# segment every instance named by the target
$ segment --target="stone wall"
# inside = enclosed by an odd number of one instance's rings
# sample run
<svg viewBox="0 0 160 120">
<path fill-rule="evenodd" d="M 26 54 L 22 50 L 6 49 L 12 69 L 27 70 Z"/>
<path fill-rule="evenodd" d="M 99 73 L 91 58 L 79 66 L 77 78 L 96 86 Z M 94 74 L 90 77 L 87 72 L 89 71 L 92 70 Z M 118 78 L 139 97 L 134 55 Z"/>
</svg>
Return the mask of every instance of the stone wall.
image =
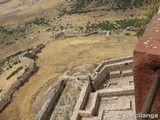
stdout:
<svg viewBox="0 0 160 120">
<path fill-rule="evenodd" d="M 91 91 L 91 87 L 89 82 L 87 82 L 85 86 L 84 86 L 82 90 L 79 98 L 74 109 L 73 116 L 72 114 L 71 120 L 80 120 L 80 117 L 79 110 L 83 110 L 87 101 L 88 98 Z"/>
<path fill-rule="evenodd" d="M 29 61 L 25 62 L 31 66 L 29 67 L 28 67 L 22 63 L 25 67 L 23 67 L 24 72 L 25 71 L 22 75 L 18 76 L 16 81 L 12 85 L 9 89 L 5 94 L 4 98 L 1 98 L 0 105 L 0 111 L 1 111 L 10 103 L 11 97 L 14 91 L 20 88 L 29 78 L 37 69 L 37 68 L 34 61 L 30 59 L 29 58 Z M 22 58 L 21 59 L 25 60 L 23 59 L 27 59 L 28 61 L 28 58 L 24 57 Z"/>
<path fill-rule="evenodd" d="M 88 83 L 81 93 L 81 94 L 75 108 L 74 107 L 74 112 L 71 118 L 71 120 L 80 120 L 82 116 L 83 117 L 88 118 L 93 116 L 97 114 L 100 100 L 100 97 L 109 96 L 115 96 L 128 95 L 132 95 L 134 94 L 134 90 L 133 86 L 131 87 L 130 87 L 115 89 L 101 90 L 97 90 L 101 85 L 103 84 L 104 80 L 108 79 L 109 75 L 109 66 L 107 65 L 113 64 L 119 62 L 121 63 L 119 64 L 117 65 L 120 67 L 122 68 L 120 69 L 126 69 L 125 62 L 124 61 L 130 61 L 131 61 L 130 64 L 131 66 L 132 65 L 132 57 L 124 57 L 122 58 L 114 59 L 110 60 L 106 60 L 100 63 L 94 71 L 94 73 L 92 75 L 91 79 L 93 83 L 94 89 L 95 87 L 96 92 L 94 93 L 95 95 L 91 104 L 91 106 L 89 110 L 84 110 L 84 106 L 86 103 L 88 99 L 89 95 L 92 91 L 92 88 L 90 82 L 88 82 Z M 123 62 L 124 62 L 124 64 L 122 64 Z M 76 77 L 78 77 L 77 75 Z"/>
<path fill-rule="evenodd" d="M 34 55 L 35 57 L 36 53 L 40 52 L 40 50 L 45 46 L 43 45 L 39 45 L 37 46 L 31 50 L 30 51 L 26 51 L 20 54 L 19 57 L 20 60 L 23 66 L 23 69 L 20 71 L 18 72 L 21 73 L 17 78 L 17 79 L 11 86 L 5 94 L 5 96 L 4 97 L 0 99 L 0 112 L 4 110 L 6 106 L 10 103 L 13 92 L 18 89 L 26 82 L 27 82 L 30 77 L 33 74 L 37 71 L 37 67 L 34 60 L 30 58 L 26 57 L 26 55 L 32 56 Z"/>
<path fill-rule="evenodd" d="M 109 72 L 107 67 L 105 65 L 99 73 L 98 73 L 92 78 L 94 89 L 97 90 L 109 76 Z"/>
<path fill-rule="evenodd" d="M 63 37 L 71 37 L 84 36 L 84 37 L 94 34 L 105 34 L 109 32 L 107 31 L 93 31 L 89 32 L 82 32 L 80 33 L 76 32 L 78 33 L 72 32 L 74 33 L 68 32 L 63 33 L 65 32 L 63 32 L 57 33 L 52 36 L 53 41 L 54 40 L 57 40 Z"/>
<path fill-rule="evenodd" d="M 108 77 L 109 69 L 108 70 L 108 65 L 113 63 L 125 61 L 123 60 L 132 60 L 132 57 L 126 57 L 122 58 L 109 60 L 106 60 L 99 64 L 92 74 L 90 75 L 71 76 L 70 77 L 67 73 L 67 71 L 62 75 L 60 76 L 58 81 L 65 81 L 65 83 L 59 83 L 55 89 L 54 88 L 52 94 L 49 95 L 48 98 L 43 106 L 39 112 L 36 118 L 38 120 L 44 120 L 48 119 L 47 117 L 51 116 L 50 113 L 54 111 L 54 109 L 58 102 L 57 98 L 60 97 L 68 81 L 72 81 L 79 80 L 85 82 L 85 86 L 83 86 L 82 90 L 73 111 L 74 111 L 72 116 L 71 119 L 72 120 L 78 120 L 83 116 L 90 117 L 88 116 L 96 115 L 98 111 L 99 102 L 100 97 L 98 96 L 109 95 L 110 95 L 109 91 L 97 92 L 95 92 L 94 100 L 92 101 L 92 105 L 89 111 L 85 111 L 85 106 L 91 92 L 93 92 L 93 88 L 91 87 L 95 87 L 96 89 L 97 90 L 103 83 Z M 127 94 L 128 91 L 122 90 L 122 94 Z M 117 91 L 113 92 L 115 93 L 110 93 L 115 95 Z M 131 90 L 128 94 L 131 94 L 129 93 L 134 91 L 135 90 Z M 122 67 L 123 69 L 123 65 L 122 63 Z M 121 92 L 120 90 L 117 92 Z M 89 81 L 91 80 L 92 82 Z M 127 89 L 129 89 L 128 87 Z"/>
<path fill-rule="evenodd" d="M 158 68 L 160 68 L 160 35 L 160 12 L 153 17 L 151 21 L 147 27 L 143 36 L 141 37 L 134 50 L 134 74 L 135 92 L 136 111 L 136 113 L 139 113 L 145 100 L 149 90 L 152 84 L 155 77 L 155 73 L 154 71 Z M 159 88 L 154 102 L 152 108 L 151 113 L 157 114 L 160 113 L 160 90 Z"/>
<path fill-rule="evenodd" d="M 95 95 L 94 96 L 91 101 L 89 101 L 91 105 L 89 109 L 85 110 L 83 108 L 77 107 L 78 106 L 82 104 L 84 104 L 85 105 L 88 99 L 88 97 L 91 92 L 86 89 L 85 90 L 85 91 L 82 91 L 83 96 L 82 94 L 79 98 L 79 101 L 77 103 L 76 107 L 75 107 L 73 115 L 71 119 L 72 120 L 81 120 L 81 118 L 92 118 L 93 116 L 97 116 L 97 115 L 99 111 L 99 109 L 100 99 L 104 97 L 122 96 L 134 95 L 134 87 L 132 86 L 126 86 L 128 87 L 118 88 L 107 89 L 97 90 L 96 92 L 92 93 L 94 92 L 91 93 Z M 84 96 L 85 94 L 85 98 Z M 86 95 L 85 93 L 86 92 Z"/>
<path fill-rule="evenodd" d="M 94 71 L 95 72 L 100 72 L 100 71 L 105 65 L 109 64 L 113 64 L 119 62 L 128 61 L 133 60 L 133 57 L 131 56 L 127 56 L 129 57 L 124 57 L 113 59 L 108 59 L 104 61 L 101 62 Z"/>
<path fill-rule="evenodd" d="M 110 72 L 112 72 L 114 70 L 118 70 L 118 71 L 130 69 L 132 66 L 133 62 L 132 58 L 134 58 L 130 56 L 128 57 L 124 57 L 116 59 L 106 60 L 101 62 L 94 71 L 92 79 L 94 86 L 95 90 L 96 89 L 100 88 L 98 87 L 101 86 L 104 81 L 109 78 Z"/>
<path fill-rule="evenodd" d="M 66 35 L 62 32 L 59 33 L 55 34 L 53 37 L 54 40 L 57 40 Z"/>
<path fill-rule="evenodd" d="M 99 32 L 97 31 L 92 31 L 94 32 L 90 32 L 86 33 L 87 32 L 81 33 L 64 33 L 66 37 L 70 37 L 81 36 L 88 36 L 93 34 L 97 34 Z"/>
<path fill-rule="evenodd" d="M 38 113 L 37 117 L 36 115 L 36 120 L 48 120 L 52 113 L 58 101 L 58 100 L 62 93 L 67 83 L 66 84 L 64 80 L 60 80 L 56 86 L 57 87 L 54 87 L 52 91 L 51 92 L 51 93 L 48 97 L 48 98 L 41 109 Z"/>
<path fill-rule="evenodd" d="M 45 44 L 40 44 L 36 46 L 35 47 L 28 51 L 26 51 L 19 55 L 21 57 L 22 56 L 23 57 L 27 57 L 31 59 L 35 59 L 36 58 L 36 54 L 40 52 L 41 52 L 41 51 L 45 46 Z"/>
<path fill-rule="evenodd" d="M 81 110 L 80 109 L 79 114 L 81 117 L 90 118 L 93 116 L 96 116 L 98 114 L 98 110 L 100 102 L 100 98 L 98 92 L 96 92 L 95 91 L 94 96 L 91 102 L 91 108 L 90 106 L 89 110 Z"/>
<path fill-rule="evenodd" d="M 128 87 L 116 88 L 117 89 L 113 88 L 100 90 L 97 91 L 100 97 L 108 97 L 117 96 L 121 96 L 134 95 L 134 87 L 132 86 L 126 86 Z"/>
</svg>

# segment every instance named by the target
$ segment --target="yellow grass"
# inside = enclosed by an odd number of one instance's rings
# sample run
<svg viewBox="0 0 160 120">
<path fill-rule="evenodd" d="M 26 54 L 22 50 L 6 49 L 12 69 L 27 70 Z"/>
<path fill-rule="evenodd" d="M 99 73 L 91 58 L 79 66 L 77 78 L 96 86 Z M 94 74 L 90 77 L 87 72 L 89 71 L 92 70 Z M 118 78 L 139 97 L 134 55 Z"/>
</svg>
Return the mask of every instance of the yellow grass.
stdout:
<svg viewBox="0 0 160 120">
<path fill-rule="evenodd" d="M 8 2 L 3 4 L 0 4 L 0 19 L 2 15 L 3 16 L 4 16 L 8 14 L 9 13 L 13 12 L 14 11 L 19 11 L 15 13 L 17 14 L 12 13 L 14 14 L 12 15 L 12 14 L 8 16 L 12 16 L 10 17 L 8 18 L 10 19 L 5 19 L 5 20 L 1 22 L 6 23 L 11 22 L 13 23 L 30 16 L 35 15 L 38 13 L 40 13 L 45 10 L 48 9 L 56 7 L 58 4 L 63 2 L 66 0 L 39 0 L 39 2 L 30 6 L 28 4 L 27 0 L 26 1 L 18 0 L 12 0 Z"/>
</svg>

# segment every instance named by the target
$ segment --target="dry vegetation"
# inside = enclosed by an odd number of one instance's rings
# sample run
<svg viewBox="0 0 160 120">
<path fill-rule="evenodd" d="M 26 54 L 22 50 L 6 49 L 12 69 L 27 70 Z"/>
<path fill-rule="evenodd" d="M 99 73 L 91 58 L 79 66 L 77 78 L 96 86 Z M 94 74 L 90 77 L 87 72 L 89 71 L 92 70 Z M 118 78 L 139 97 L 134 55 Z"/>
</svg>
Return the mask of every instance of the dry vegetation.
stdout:
<svg viewBox="0 0 160 120">
<path fill-rule="evenodd" d="M 143 31 L 145 24 L 144 25 L 141 23 L 147 23 L 141 18 L 145 15 L 142 14 L 145 8 L 133 8 L 125 9 L 125 11 L 121 10 L 116 10 L 111 7 L 106 6 L 106 4 L 100 4 L 99 7 L 95 7 L 96 3 L 92 2 L 86 6 L 81 8 L 81 3 L 80 5 L 75 2 L 74 1 L 70 2 L 64 2 L 64 0 L 59 1 L 57 0 L 54 1 L 50 0 L 44 1 L 42 0 L 34 4 L 29 5 L 27 1 L 15 0 L 16 1 L 11 1 L 0 5 L 0 18 L 3 22 L 0 25 L 0 48 L 1 52 L 0 55 L 0 59 L 2 59 L 20 50 L 28 49 L 36 44 L 46 40 L 53 34 L 57 32 L 64 31 L 71 31 L 69 32 L 75 31 L 79 32 L 84 31 L 82 32 L 93 30 L 117 30 L 125 29 L 128 27 L 134 27 L 130 30 L 135 31 L 135 26 L 143 25 L 141 31 Z M 72 13 L 68 14 L 67 10 L 76 10 L 76 13 Z M 79 12 L 79 10 L 90 10 L 88 11 L 83 11 Z M 79 5 L 78 10 L 76 9 L 78 4 Z M 11 15 L 8 19 L 8 14 Z M 114 23 L 114 26 L 109 25 Z M 139 36 L 143 33 L 138 33 Z M 121 26 L 118 29 L 117 26 Z M 153 15 L 149 15 L 149 17 L 151 16 Z M 126 26 L 123 25 L 126 24 Z"/>
<path fill-rule="evenodd" d="M 133 49 L 138 39 L 136 36 L 135 27 L 134 25 L 139 25 L 141 21 L 136 24 L 132 24 L 137 20 L 142 19 L 143 15 L 144 8 L 134 8 L 122 10 L 116 10 L 112 8 L 108 8 L 104 5 L 95 8 L 93 3 L 86 6 L 81 10 L 81 8 L 75 9 L 75 2 L 64 2 L 64 0 L 40 0 L 38 3 L 30 5 L 25 1 L 19 0 L 12 1 L 0 4 L 0 52 L 0 59 L 3 59 L 8 56 L 16 52 L 30 48 L 37 44 L 47 40 L 51 41 L 54 34 L 60 32 L 83 32 L 97 30 L 112 30 L 112 35 L 107 37 L 104 35 L 92 35 L 87 37 L 83 37 L 63 38 L 57 41 L 49 42 L 46 46 L 38 56 L 36 63 L 39 68 L 36 74 L 33 75 L 26 84 L 13 94 L 13 99 L 11 103 L 0 115 L 0 120 L 34 120 L 37 112 L 38 108 L 34 107 L 34 110 L 32 105 L 38 105 L 44 103 L 45 93 L 49 87 L 53 85 L 59 76 L 63 74 L 67 69 L 71 69 L 84 64 L 91 64 L 94 66 L 103 60 L 106 59 L 125 56 L 132 55 Z M 19 63 L 16 68 L 14 67 L 6 72 L 0 76 L 0 78 L 6 78 L 13 70 L 18 68 Z M 0 85 L 7 84 L 15 78 L 13 77 L 8 81 L 4 80 L 0 81 Z M 79 72 L 81 71 L 71 70 L 71 74 L 75 72 Z M 154 12 L 148 17 L 152 16 L 155 11 Z M 121 27 L 117 27 L 118 24 Z M 142 29 L 144 29 L 144 25 Z M 41 103 L 39 102 L 44 101 Z"/>
</svg>

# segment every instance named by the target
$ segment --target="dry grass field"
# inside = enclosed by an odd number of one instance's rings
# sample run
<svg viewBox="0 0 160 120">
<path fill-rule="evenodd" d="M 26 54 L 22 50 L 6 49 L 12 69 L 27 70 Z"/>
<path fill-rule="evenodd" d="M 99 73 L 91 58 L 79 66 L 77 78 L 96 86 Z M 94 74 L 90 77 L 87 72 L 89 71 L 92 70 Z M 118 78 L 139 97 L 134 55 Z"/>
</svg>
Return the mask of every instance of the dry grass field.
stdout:
<svg viewBox="0 0 160 120">
<path fill-rule="evenodd" d="M 0 21 L 1 25 L 3 23 L 4 25 L 4 23 L 8 24 L 9 23 L 13 23 L 13 24 L 18 21 L 19 21 L 28 17 L 30 17 L 37 14 L 42 12 L 47 9 L 53 8 L 55 7 L 62 2 L 66 0 L 39 0 L 34 4 L 33 4 L 30 2 L 28 2 L 32 0 L 9 0 L 8 2 L 2 3 L 0 5 Z"/>
<path fill-rule="evenodd" d="M 50 23 L 52 25 L 50 26 L 36 26 L 32 28 L 30 28 L 30 31 L 29 31 L 22 36 L 17 34 L 17 33 L 13 35 L 8 35 L 6 39 L 4 41 L 2 36 L 0 40 L 0 59 L 2 59 L 16 52 L 30 48 L 44 41 L 49 40 L 50 40 L 50 36 L 56 32 L 60 32 L 62 31 L 67 32 L 65 31 L 74 32 L 78 32 L 79 31 L 79 27 L 81 27 L 85 28 L 86 25 L 89 21 L 91 24 L 95 23 L 102 22 L 107 20 L 108 21 L 122 20 L 126 18 L 131 18 L 139 17 L 139 14 L 143 11 L 139 9 L 134 9 L 136 10 L 128 10 L 124 12 L 123 11 L 119 11 L 118 13 L 115 11 L 99 11 L 89 12 L 85 14 L 84 13 L 82 14 L 65 15 L 57 19 Z M 56 28 L 54 29 L 56 30 L 47 32 L 47 31 L 45 30 L 49 28 Z M 10 45 L 6 45 L 7 41 L 13 42 L 14 43 Z M 134 14 L 134 17 L 132 17 L 130 16 Z M 63 30 L 61 30 L 61 28 L 63 25 Z M 17 22 L 15 21 L 14 23 L 16 24 Z M 31 39 L 33 37 L 36 39 Z M 15 20 L 11 20 L 12 22 Z M 37 32 L 40 31 L 40 33 Z M 18 41 L 17 39 L 18 37 Z M 3 45 L 2 43 L 3 41 Z"/>
<path fill-rule="evenodd" d="M 51 25 L 42 25 L 36 26 L 38 25 L 33 25 L 29 29 L 29 30 L 24 33 L 17 33 L 10 35 L 5 35 L 0 33 L 0 60 L 16 52 L 30 48 L 42 42 L 43 41 L 50 40 L 50 36 L 56 32 L 67 31 L 72 32 L 79 31 L 80 27 L 81 27 L 85 28 L 87 23 L 92 23 L 90 24 L 102 22 L 107 20 L 112 22 L 118 20 L 122 20 L 128 18 L 135 18 L 142 17 L 143 11 L 143 10 L 136 8 L 132 9 L 128 9 L 125 11 L 119 10 L 118 12 L 116 11 L 111 10 L 109 11 L 105 11 L 104 8 L 100 8 L 94 11 L 89 12 L 80 14 L 72 14 L 70 15 L 66 14 L 60 18 L 58 12 L 62 5 L 67 4 L 63 2 L 66 0 L 40 0 L 34 4 L 28 4 L 30 0 L 24 1 L 26 0 L 11 0 L 3 4 L 2 2 L 0 5 L 0 26 L 6 25 L 12 29 L 16 29 L 18 25 L 22 26 L 27 22 L 29 22 L 37 17 L 48 18 L 52 20 L 48 23 Z M 50 31 L 45 31 L 49 28 L 50 29 L 55 29 Z M 35 40 L 30 38 L 35 37 Z M 62 27 L 63 29 L 60 28 Z"/>
</svg>

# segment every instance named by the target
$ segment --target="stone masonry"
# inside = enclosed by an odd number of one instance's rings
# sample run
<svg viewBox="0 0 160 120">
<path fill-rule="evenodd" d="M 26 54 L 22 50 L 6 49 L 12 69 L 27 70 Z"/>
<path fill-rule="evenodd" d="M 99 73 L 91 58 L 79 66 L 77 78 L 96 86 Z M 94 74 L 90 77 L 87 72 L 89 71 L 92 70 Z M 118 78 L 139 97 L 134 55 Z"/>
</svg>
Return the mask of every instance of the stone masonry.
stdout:
<svg viewBox="0 0 160 120">
<path fill-rule="evenodd" d="M 160 12 L 153 17 L 151 21 L 147 27 L 143 36 L 141 37 L 134 50 L 134 74 L 135 92 L 136 111 L 136 113 L 139 113 L 141 110 L 143 103 L 144 102 L 150 88 L 154 79 L 155 75 L 155 70 L 158 68 L 160 68 L 160 33 Z M 159 88 L 152 108 L 151 113 L 156 114 L 160 113 L 160 90 Z"/>
</svg>

